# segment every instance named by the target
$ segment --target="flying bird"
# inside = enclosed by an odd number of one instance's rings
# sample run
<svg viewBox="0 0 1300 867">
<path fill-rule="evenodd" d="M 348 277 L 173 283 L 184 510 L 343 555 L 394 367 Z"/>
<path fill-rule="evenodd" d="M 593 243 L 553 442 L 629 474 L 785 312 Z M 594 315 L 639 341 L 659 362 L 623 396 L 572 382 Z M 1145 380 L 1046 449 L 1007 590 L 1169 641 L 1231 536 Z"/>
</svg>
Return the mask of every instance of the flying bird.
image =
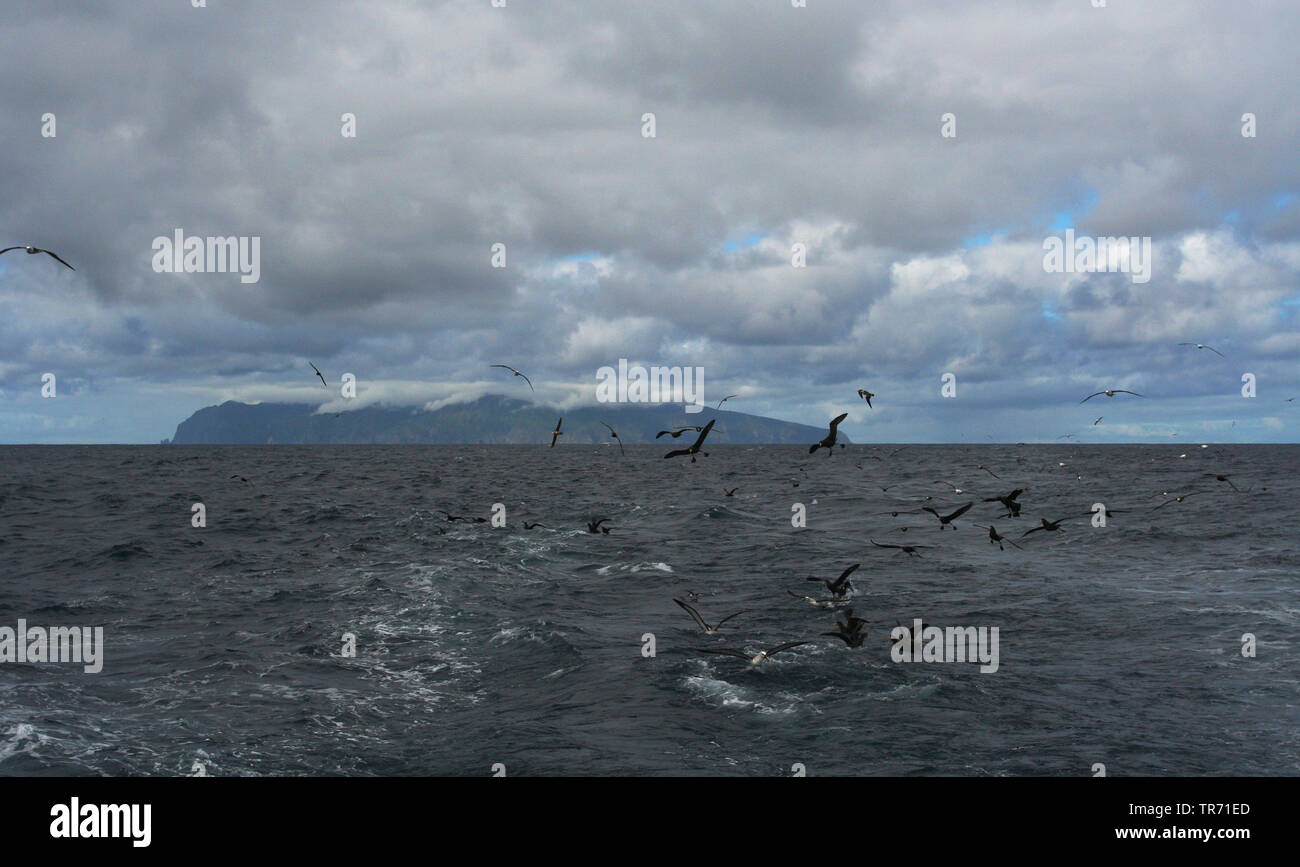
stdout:
<svg viewBox="0 0 1300 867">
<path fill-rule="evenodd" d="M 812 597 L 795 593 L 792 591 L 786 590 L 794 598 L 807 602 L 815 607 L 824 608 L 831 608 L 835 604 L 833 600 L 818 600 Z"/>
<path fill-rule="evenodd" d="M 1163 502 L 1152 509 L 1155 510 L 1163 507 L 1171 503 L 1181 503 L 1186 499 L 1190 497 L 1203 492 L 1204 491 L 1195 491 L 1187 494 L 1174 497 Z"/>
<path fill-rule="evenodd" d="M 687 431 L 699 432 L 703 428 L 699 426 L 684 426 L 686 427 L 677 428 L 673 430 L 661 430 L 655 435 L 656 440 L 666 434 L 670 434 L 673 438 L 677 438 Z"/>
<path fill-rule="evenodd" d="M 732 398 L 733 398 L 739 395 L 733 394 L 727 396 L 720 400 L 715 409 L 720 409 L 721 405 Z"/>
<path fill-rule="evenodd" d="M 1083 403 L 1092 398 L 1101 395 L 1111 397 L 1119 393 L 1125 393 L 1140 397 L 1144 397 L 1141 394 L 1123 389 L 1105 389 L 1105 390 L 1094 393 L 1084 398 L 1080 403 Z"/>
<path fill-rule="evenodd" d="M 828 451 L 828 457 L 832 453 L 837 441 L 837 425 L 847 417 L 847 413 L 843 413 L 829 422 L 829 431 L 828 436 L 824 438 L 819 442 L 812 445 L 809 449 L 810 454 L 814 453 L 820 448 L 826 448 Z M 844 448 L 843 443 L 839 447 Z"/>
<path fill-rule="evenodd" d="M 76 269 L 52 251 L 27 245 L 20 245 L 18 246 L 13 246 L 0 250 L 0 255 L 13 250 L 24 250 L 29 254 L 45 253 L 70 269 L 75 271 Z"/>
<path fill-rule="evenodd" d="M 852 565 L 842 572 L 838 578 L 833 581 L 814 577 L 809 577 L 807 580 L 821 583 L 829 589 L 833 596 L 838 597 L 842 597 L 848 592 L 853 590 L 852 584 L 849 580 L 849 576 L 860 567 L 860 563 Z"/>
<path fill-rule="evenodd" d="M 1044 518 L 1040 518 L 1040 526 L 1032 528 L 1024 533 L 1021 538 L 1023 538 L 1033 532 L 1042 531 L 1056 531 L 1060 529 L 1060 525 L 1063 521 L 1071 518 L 1081 516 L 1069 516 L 1053 522 Z M 1091 516 L 1091 512 L 1085 516 Z"/>
<path fill-rule="evenodd" d="M 1001 478 L 985 465 L 979 465 L 973 468 L 982 470 L 988 473 L 995 478 Z"/>
<path fill-rule="evenodd" d="M 553 448 L 558 437 L 558 436 L 563 435 L 562 428 L 562 418 L 561 416 L 557 422 L 556 428 L 552 433 L 552 438 L 550 447 Z"/>
<path fill-rule="evenodd" d="M 322 373 L 317 369 L 313 363 L 309 362 L 309 365 L 312 366 L 316 374 L 321 380 L 324 387 L 328 388 L 328 385 Z"/>
<path fill-rule="evenodd" d="M 988 529 L 989 533 L 989 538 L 990 544 L 997 544 L 1000 550 L 1004 550 L 1003 543 L 1010 544 L 1017 548 L 1023 548 L 1015 542 L 1003 536 L 996 530 L 995 526 L 991 525 L 984 527 L 984 525 L 974 525 L 978 527 Z"/>
<path fill-rule="evenodd" d="M 716 420 L 710 420 L 708 424 L 701 429 L 699 436 L 693 445 L 685 449 L 673 450 L 668 453 L 663 457 L 666 459 L 678 456 L 690 455 L 692 463 L 696 462 L 695 454 L 700 453 L 701 446 L 715 423 Z M 704 451 L 703 455 L 707 457 L 708 453 Z"/>
<path fill-rule="evenodd" d="M 865 389 L 859 389 L 857 393 L 859 397 L 865 399 L 868 404 L 869 408 L 872 408 L 871 398 L 877 395 L 874 394 Z"/>
<path fill-rule="evenodd" d="M 620 450 L 621 454 L 625 455 L 625 453 L 621 439 L 611 426 L 602 421 L 601 424 L 608 428 L 612 437 L 617 440 L 620 446 Z"/>
<path fill-rule="evenodd" d="M 1223 354 L 1216 349 L 1210 346 L 1204 344 L 1187 342 L 1177 344 L 1181 346 L 1193 346 L 1197 349 L 1208 349 L 1221 357 L 1227 358 Z"/>
<path fill-rule="evenodd" d="M 1094 426 L 1098 424 L 1102 419 L 1104 417 L 1096 417 L 1098 418 L 1094 420 L 1093 424 Z"/>
<path fill-rule="evenodd" d="M 758 653 L 752 656 L 748 653 L 740 650 L 725 648 L 716 649 L 694 648 L 698 652 L 709 653 L 736 657 L 748 661 L 751 667 L 755 667 L 769 660 L 778 653 L 792 648 L 811 643 L 806 641 L 796 641 L 783 643 Z"/>
<path fill-rule="evenodd" d="M 701 616 L 695 608 L 679 599 L 674 598 L 673 601 L 685 610 L 689 614 L 705 633 L 710 635 L 717 634 L 723 623 L 728 620 L 747 612 L 742 610 L 720 620 L 714 625 L 710 626 Z"/>
<path fill-rule="evenodd" d="M 920 548 L 928 548 L 933 546 L 915 545 L 904 545 L 886 544 L 878 543 L 871 539 L 871 543 L 877 547 L 898 549 L 903 553 L 913 556 L 921 556 L 915 552 Z"/>
<path fill-rule="evenodd" d="M 601 532 L 608 535 L 613 528 L 600 526 L 611 519 L 607 518 L 600 518 L 595 520 L 589 520 L 587 525 L 589 533 L 593 533 Z"/>
<path fill-rule="evenodd" d="M 519 371 L 507 365 L 499 364 L 493 364 L 489 367 L 499 368 L 503 368 L 511 371 L 516 376 L 524 378 L 529 385 L 531 391 L 535 394 L 535 390 L 533 387 L 529 378 Z"/>
<path fill-rule="evenodd" d="M 725 489 L 724 487 L 724 493 L 726 497 L 732 497 L 739 488 Z"/>
<path fill-rule="evenodd" d="M 970 501 L 947 516 L 940 515 L 936 510 L 931 507 L 922 507 L 922 511 L 928 511 L 939 520 L 941 525 L 941 530 L 949 526 L 953 520 L 963 514 L 973 506 L 973 501 Z"/>
</svg>

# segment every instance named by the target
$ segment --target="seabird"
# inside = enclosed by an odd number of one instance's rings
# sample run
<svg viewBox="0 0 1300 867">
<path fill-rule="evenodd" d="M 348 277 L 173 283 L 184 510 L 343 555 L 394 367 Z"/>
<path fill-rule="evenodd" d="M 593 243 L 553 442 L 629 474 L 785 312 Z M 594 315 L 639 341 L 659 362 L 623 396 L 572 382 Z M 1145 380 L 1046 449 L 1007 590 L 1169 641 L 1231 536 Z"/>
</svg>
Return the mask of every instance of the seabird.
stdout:
<svg viewBox="0 0 1300 867">
<path fill-rule="evenodd" d="M 830 608 L 834 606 L 834 601 L 830 600 L 818 600 L 812 597 L 795 593 L 792 591 L 786 590 L 794 598 L 807 602 L 815 607 L 824 608 Z"/>
<path fill-rule="evenodd" d="M 896 622 L 897 626 L 908 630 L 909 635 L 907 640 L 915 641 L 917 635 L 923 635 L 926 625 L 922 619 L 917 630 L 914 634 L 910 627 L 903 627 L 901 623 Z M 902 637 L 891 637 L 891 643 L 896 645 L 906 640 Z"/>
<path fill-rule="evenodd" d="M 1144 397 L 1141 394 L 1123 389 L 1105 389 L 1105 390 L 1094 393 L 1084 398 L 1080 403 L 1083 403 L 1092 398 L 1101 395 L 1111 397 L 1119 393 L 1125 393 L 1140 397 Z"/>
<path fill-rule="evenodd" d="M 530 530 L 539 527 L 546 527 L 539 522 L 530 523 L 526 521 L 522 524 L 525 530 Z"/>
<path fill-rule="evenodd" d="M 1229 476 L 1221 474 L 1207 473 L 1206 476 L 1215 478 L 1215 480 L 1228 483 L 1233 490 L 1240 493 L 1240 491 L 1231 480 Z"/>
<path fill-rule="evenodd" d="M 589 520 L 587 525 L 589 533 L 593 533 L 602 532 L 607 535 L 611 532 L 612 527 L 603 527 L 600 525 L 610 520 L 609 518 L 600 518 L 595 520 Z"/>
<path fill-rule="evenodd" d="M 75 271 L 76 269 L 52 251 L 27 245 L 20 245 L 18 246 L 13 246 L 0 250 L 0 255 L 13 250 L 24 250 L 29 254 L 46 253 L 70 269 Z"/>
<path fill-rule="evenodd" d="M 519 371 L 507 365 L 499 364 L 493 364 L 489 367 L 502 368 L 512 371 L 511 372 L 516 376 L 524 378 L 529 385 L 531 391 L 535 394 L 535 390 L 533 387 L 529 378 Z"/>
<path fill-rule="evenodd" d="M 868 404 L 869 408 L 872 408 L 871 398 L 877 395 L 874 394 L 865 389 L 859 389 L 857 393 L 859 397 L 865 399 Z"/>
<path fill-rule="evenodd" d="M 821 633 L 825 636 L 836 637 L 844 641 L 849 648 L 856 648 L 861 646 L 867 637 L 867 632 L 862 628 L 865 621 L 850 617 L 850 621 L 847 625 L 837 620 L 835 626 L 837 631 Z"/>
<path fill-rule="evenodd" d="M 904 545 L 886 544 L 878 543 L 871 539 L 871 543 L 877 547 L 898 549 L 903 553 L 913 556 L 921 556 L 915 552 L 920 548 L 928 548 L 933 546 L 913 545 Z M 909 528 L 902 528 L 905 530 Z"/>
<path fill-rule="evenodd" d="M 716 634 L 722 625 L 726 621 L 746 612 L 747 611 L 741 611 L 719 620 L 715 625 L 710 626 L 701 616 L 695 608 L 679 599 L 674 598 L 673 601 L 685 610 L 695 621 L 705 633 L 711 635 Z"/>
<path fill-rule="evenodd" d="M 819 582 L 826 586 L 835 597 L 842 597 L 847 592 L 853 589 L 849 577 L 853 572 L 859 568 L 861 564 L 859 563 L 851 566 L 842 572 L 838 578 L 833 581 L 814 577 L 810 577 L 806 580 Z"/>
<path fill-rule="evenodd" d="M 995 478 L 1001 478 L 994 473 L 990 469 L 984 465 L 979 465 L 974 468 L 979 470 L 983 470 L 988 473 Z"/>
<path fill-rule="evenodd" d="M 922 507 L 922 511 L 928 511 L 937 518 L 941 524 L 941 530 L 947 527 L 955 518 L 959 517 L 973 506 L 973 501 L 970 501 L 947 516 L 940 515 L 936 510 L 931 507 Z"/>
<path fill-rule="evenodd" d="M 1018 544 L 997 532 L 995 526 L 990 525 L 986 528 L 989 532 L 989 538 L 990 544 L 997 544 L 1000 550 L 1005 550 L 1003 546 L 1003 542 L 1010 544 L 1017 548 L 1022 548 Z M 981 528 L 985 528 L 984 525 L 974 525 Z"/>
<path fill-rule="evenodd" d="M 550 447 L 553 448 L 558 437 L 558 436 L 563 435 L 562 428 L 562 418 L 561 416 L 557 422 L 556 428 L 552 433 L 552 438 Z"/>
<path fill-rule="evenodd" d="M 818 448 L 826 448 L 828 451 L 828 457 L 832 453 L 837 440 L 837 425 L 847 417 L 847 413 L 843 413 L 829 422 L 829 435 L 809 448 L 809 454 L 815 453 Z M 839 447 L 844 448 L 843 443 Z"/>
<path fill-rule="evenodd" d="M 1155 510 L 1163 507 L 1171 503 L 1181 503 L 1189 497 L 1204 492 L 1202 491 L 1196 491 L 1182 495 L 1169 499 L 1152 509 Z"/>
<path fill-rule="evenodd" d="M 1202 349 L 1208 349 L 1221 357 L 1226 357 L 1216 349 L 1210 346 L 1204 344 L 1187 342 L 1177 344 L 1181 346 L 1193 346 L 1199 350 Z"/>
<path fill-rule="evenodd" d="M 1040 526 L 1031 529 L 1022 534 L 1022 538 L 1030 534 L 1041 530 L 1046 531 L 1058 531 L 1061 523 L 1065 520 L 1079 516 L 1068 516 L 1054 522 L 1040 517 Z M 1089 513 L 1085 516 L 1091 516 L 1092 513 Z"/>
<path fill-rule="evenodd" d="M 1098 424 L 1102 419 L 1104 417 L 1096 417 L 1098 418 L 1094 420 L 1093 424 L 1094 426 Z"/>
<path fill-rule="evenodd" d="M 316 374 L 321 380 L 324 387 L 328 388 L 328 385 L 322 373 L 317 369 L 313 363 L 309 362 L 309 365 L 312 366 Z"/>
<path fill-rule="evenodd" d="M 611 436 L 619 442 L 621 454 L 625 455 L 625 453 L 621 439 L 611 426 L 606 423 L 602 421 L 601 424 L 605 426 L 609 429 Z"/>
<path fill-rule="evenodd" d="M 732 497 L 738 488 L 726 489 L 724 487 L 724 493 L 726 497 Z"/>
<path fill-rule="evenodd" d="M 700 652 L 731 656 L 746 660 L 754 667 L 769 660 L 778 653 L 792 648 L 811 643 L 806 641 L 796 641 L 783 643 L 758 653 L 752 656 L 746 652 L 734 649 L 726 648 L 715 649 L 695 648 L 696 651 Z"/>
<path fill-rule="evenodd" d="M 721 405 L 728 400 L 737 396 L 739 396 L 735 394 L 727 396 L 720 400 L 715 409 L 720 409 Z"/>
<path fill-rule="evenodd" d="M 1016 489 L 1006 495 L 998 496 L 991 498 L 985 498 L 983 502 L 1000 502 L 1008 511 L 1008 517 L 1018 517 L 1022 505 L 1016 502 L 1019 495 L 1023 493 L 1025 489 Z"/>
<path fill-rule="evenodd" d="M 708 424 L 701 429 L 698 437 L 694 444 L 687 448 L 671 451 L 664 456 L 665 459 L 684 455 L 690 455 L 692 464 L 696 461 L 695 455 L 700 452 L 701 447 L 717 419 L 710 420 Z M 702 453 L 705 457 L 709 453 Z"/>
<path fill-rule="evenodd" d="M 671 430 L 662 430 L 657 433 L 655 437 L 657 439 L 666 434 L 670 435 L 674 438 L 678 438 L 684 433 L 688 431 L 698 432 L 702 430 L 702 427 L 696 426 L 687 426 Z"/>
<path fill-rule="evenodd" d="M 478 516 L 464 516 L 454 515 L 443 510 L 436 510 L 445 515 L 448 522 L 462 521 L 462 520 L 475 522 L 476 523 L 486 523 L 488 519 Z"/>
</svg>

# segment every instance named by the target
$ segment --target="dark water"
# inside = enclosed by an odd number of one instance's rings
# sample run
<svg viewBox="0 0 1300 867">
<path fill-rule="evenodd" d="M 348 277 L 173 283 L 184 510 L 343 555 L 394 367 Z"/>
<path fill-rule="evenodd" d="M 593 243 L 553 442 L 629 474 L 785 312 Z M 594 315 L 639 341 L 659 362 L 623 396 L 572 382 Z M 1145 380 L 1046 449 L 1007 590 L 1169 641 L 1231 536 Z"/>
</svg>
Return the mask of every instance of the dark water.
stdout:
<svg viewBox="0 0 1300 867">
<path fill-rule="evenodd" d="M 1101 762 L 1109 775 L 1300 774 L 1296 446 L 905 446 L 851 446 L 829 458 L 798 447 L 719 447 L 697 463 L 661 460 L 665 448 L 525 447 L 0 447 L 0 626 L 104 626 L 106 662 L 98 675 L 71 664 L 0 664 L 0 774 L 480 775 L 502 762 L 509 774 L 774 775 L 804 763 L 808 774 L 1087 775 Z M 932 625 L 999 626 L 999 671 L 982 675 L 975 664 L 893 662 L 887 630 L 917 617 Z M 834 614 L 789 597 L 786 590 L 826 597 L 806 575 L 832 577 L 856 561 L 854 612 L 869 622 L 866 645 L 852 650 L 825 636 Z M 978 504 L 947 532 L 930 516 L 876 514 L 933 502 L 945 508 L 1024 486 L 1022 518 L 998 519 L 997 503 Z M 1082 514 L 1098 501 L 1115 511 L 1104 529 L 1081 517 L 1001 553 L 974 524 L 990 520 L 1014 540 L 1040 518 Z M 814 641 L 753 670 L 743 660 L 697 653 L 691 647 L 761 648 L 796 638 Z M 748 608 L 717 636 L 704 636 L 672 601 L 691 590 L 707 620 Z M 436 510 L 489 517 L 495 502 L 506 504 L 508 527 L 447 521 Z M 934 546 L 915 558 L 871 546 L 868 538 Z M 1205 492 L 1154 511 L 1162 491 Z M 584 522 L 608 515 L 613 534 L 589 535 Z M 193 502 L 206 504 L 208 527 L 189 526 Z M 808 508 L 806 529 L 790 526 L 794 502 Z M 1241 635 L 1257 635 L 1257 657 L 1242 658 Z M 345 632 L 358 636 L 355 658 L 340 655 Z M 642 634 L 656 636 L 657 657 L 642 657 Z M 1228 473 L 1240 493 L 1204 473 Z"/>
</svg>

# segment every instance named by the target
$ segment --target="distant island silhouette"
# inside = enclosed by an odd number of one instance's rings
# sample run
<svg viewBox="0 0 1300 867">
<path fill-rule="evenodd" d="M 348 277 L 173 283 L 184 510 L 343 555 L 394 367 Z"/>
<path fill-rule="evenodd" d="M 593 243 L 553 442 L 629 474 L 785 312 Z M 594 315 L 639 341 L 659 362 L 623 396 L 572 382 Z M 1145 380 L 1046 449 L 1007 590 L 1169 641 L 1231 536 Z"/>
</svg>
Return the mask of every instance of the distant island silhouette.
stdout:
<svg viewBox="0 0 1300 867">
<path fill-rule="evenodd" d="M 436 410 L 375 405 L 352 411 L 318 413 L 316 405 L 280 403 L 249 404 L 233 401 L 201 409 L 179 424 L 170 444 L 548 444 L 557 415 L 564 416 L 564 435 L 556 447 L 612 442 L 604 422 L 613 425 L 626 445 L 656 443 L 668 449 L 682 447 L 682 443 L 666 436 L 656 441 L 655 434 L 663 429 L 718 420 L 708 442 L 712 445 L 741 444 L 810 444 L 826 436 L 825 425 L 813 426 L 731 411 L 708 410 L 697 414 L 685 414 L 681 405 L 604 404 L 560 410 L 554 407 L 497 395 L 486 395 L 474 401 L 448 405 Z"/>
</svg>

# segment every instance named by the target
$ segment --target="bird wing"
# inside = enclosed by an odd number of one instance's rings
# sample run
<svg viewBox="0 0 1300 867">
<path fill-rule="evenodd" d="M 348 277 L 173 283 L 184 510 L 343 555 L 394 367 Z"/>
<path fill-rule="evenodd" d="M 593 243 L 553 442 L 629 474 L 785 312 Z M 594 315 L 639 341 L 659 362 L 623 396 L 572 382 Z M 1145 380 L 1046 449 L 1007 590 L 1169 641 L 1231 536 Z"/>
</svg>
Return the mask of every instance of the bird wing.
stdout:
<svg viewBox="0 0 1300 867">
<path fill-rule="evenodd" d="M 715 630 L 721 627 L 723 623 L 741 614 L 748 613 L 742 610 L 726 617 L 718 621 L 718 623 L 714 626 Z"/>
<path fill-rule="evenodd" d="M 1022 538 L 1023 538 L 1033 532 L 1045 529 L 1041 526 L 1038 526 L 1031 529 L 1022 534 Z"/>
<path fill-rule="evenodd" d="M 783 643 L 766 651 L 766 655 L 770 658 L 776 654 L 785 650 L 810 643 L 806 641 L 796 641 Z"/>
<path fill-rule="evenodd" d="M 671 432 L 666 430 L 662 430 L 657 433 L 655 437 L 656 439 L 660 438 L 664 435 Z"/>
<path fill-rule="evenodd" d="M 562 429 L 562 423 L 563 419 L 561 416 L 557 421 L 556 431 L 561 431 Z"/>
<path fill-rule="evenodd" d="M 39 252 L 43 252 L 52 257 L 70 269 L 75 271 L 76 269 L 56 254 L 51 251 L 47 250 L 42 250 Z"/>
<path fill-rule="evenodd" d="M 1086 402 L 1094 397 L 1105 393 L 1104 391 L 1100 391 L 1086 397 L 1079 402 L 1082 403 Z"/>
<path fill-rule="evenodd" d="M 832 433 L 836 431 L 837 425 L 847 417 L 847 412 L 841 414 L 833 419 L 829 424 L 829 428 Z"/>
<path fill-rule="evenodd" d="M 711 631 L 709 625 L 702 619 L 697 610 L 688 604 L 674 597 L 673 601 L 686 611 L 699 626 L 703 631 L 707 632 Z"/>
<path fill-rule="evenodd" d="M 963 514 L 973 506 L 973 501 L 966 504 L 955 511 L 946 518 L 946 520 L 950 521 Z"/>
<path fill-rule="evenodd" d="M 520 376 L 525 379 L 525 381 L 529 384 L 531 392 L 535 393 L 535 390 L 532 384 L 530 379 L 525 375 L 521 373 L 516 372 L 516 375 Z"/>
<path fill-rule="evenodd" d="M 823 444 L 820 442 L 810 446 L 809 451 L 810 454 L 815 452 Z"/>
<path fill-rule="evenodd" d="M 855 571 L 862 565 L 859 563 L 856 563 L 844 570 L 836 581 L 837 585 L 843 582 Z"/>
<path fill-rule="evenodd" d="M 699 648 L 692 648 L 696 651 L 699 652 L 730 656 L 746 660 L 747 661 L 751 659 L 751 655 L 737 650 L 726 648 L 715 649 Z"/>
<path fill-rule="evenodd" d="M 902 546 L 890 544 L 886 544 L 878 543 L 873 540 L 868 540 L 874 545 L 878 547 L 887 548 L 901 548 Z"/>
<path fill-rule="evenodd" d="M 692 448 L 696 449 L 700 448 L 711 430 L 716 420 L 710 420 L 710 421 L 701 431 Z"/>
<path fill-rule="evenodd" d="M 1144 397 L 1141 394 L 1127 390 L 1115 389 L 1114 392 L 1117 393 L 1127 393 L 1131 394 L 1135 396 Z"/>
<path fill-rule="evenodd" d="M 664 456 L 665 459 L 672 458 L 677 456 L 688 455 L 692 453 L 690 449 L 680 449 L 671 451 Z"/>
<path fill-rule="evenodd" d="M 12 246 L 7 248 L 0 250 L 0 255 L 13 250 L 26 249 L 22 246 Z"/>
<path fill-rule="evenodd" d="M 549 447 L 553 447 L 558 437 L 558 431 L 553 433 L 551 442 Z"/>
</svg>

